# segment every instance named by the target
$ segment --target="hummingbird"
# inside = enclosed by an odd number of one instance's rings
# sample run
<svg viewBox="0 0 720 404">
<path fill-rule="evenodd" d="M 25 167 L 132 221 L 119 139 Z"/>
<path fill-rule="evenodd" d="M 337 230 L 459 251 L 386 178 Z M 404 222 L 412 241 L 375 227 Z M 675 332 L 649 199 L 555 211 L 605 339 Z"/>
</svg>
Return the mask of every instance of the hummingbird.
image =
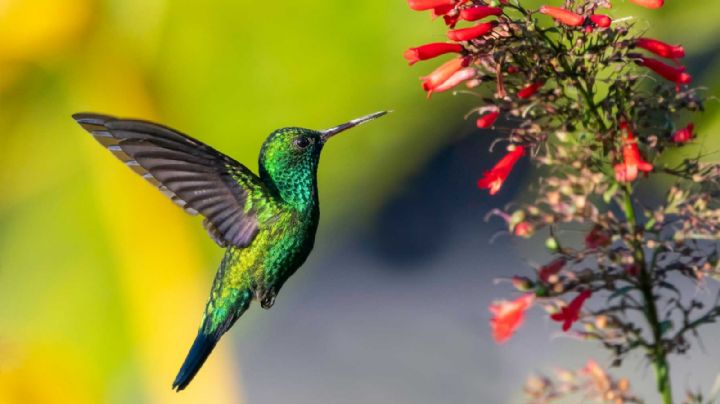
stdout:
<svg viewBox="0 0 720 404">
<path fill-rule="evenodd" d="M 379 111 L 325 130 L 314 130 L 296 127 L 288 127 L 273 131 L 264 142 L 260 150 L 258 175 L 236 160 L 193 138 L 171 128 L 144 120 L 124 119 L 93 113 L 77 113 L 72 117 L 103 146 L 190 214 L 204 216 L 203 226 L 212 238 L 225 252 L 213 282 L 197 335 L 171 387 L 178 392 L 186 388 L 202 366 L 220 339 L 248 308 L 254 299 L 265 309 L 271 308 L 281 287 L 304 262 L 313 248 L 319 217 L 317 173 L 321 151 L 330 137 L 384 115 L 388 111 Z"/>
</svg>

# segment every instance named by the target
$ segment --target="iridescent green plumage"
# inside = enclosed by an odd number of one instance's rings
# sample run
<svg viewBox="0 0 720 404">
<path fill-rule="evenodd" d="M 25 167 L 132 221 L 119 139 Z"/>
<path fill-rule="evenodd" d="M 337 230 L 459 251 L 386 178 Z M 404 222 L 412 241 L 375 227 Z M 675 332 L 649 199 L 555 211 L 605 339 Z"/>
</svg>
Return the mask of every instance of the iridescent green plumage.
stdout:
<svg viewBox="0 0 720 404">
<path fill-rule="evenodd" d="M 173 385 L 178 390 L 185 388 L 200 368 L 220 338 L 248 308 L 252 300 L 258 300 L 263 308 L 270 308 L 283 284 L 302 264 L 312 250 L 319 217 L 316 175 L 321 151 L 327 139 L 340 132 L 385 114 L 380 112 L 363 117 L 324 131 L 317 131 L 300 128 L 285 128 L 273 132 L 264 143 L 259 157 L 259 177 L 231 158 L 188 136 L 163 126 L 139 120 L 125 120 L 97 114 L 77 114 L 73 117 L 116 156 L 154 185 L 189 213 L 203 215 L 205 229 L 219 245 L 227 249 L 215 278 L 197 337 Z"/>
</svg>

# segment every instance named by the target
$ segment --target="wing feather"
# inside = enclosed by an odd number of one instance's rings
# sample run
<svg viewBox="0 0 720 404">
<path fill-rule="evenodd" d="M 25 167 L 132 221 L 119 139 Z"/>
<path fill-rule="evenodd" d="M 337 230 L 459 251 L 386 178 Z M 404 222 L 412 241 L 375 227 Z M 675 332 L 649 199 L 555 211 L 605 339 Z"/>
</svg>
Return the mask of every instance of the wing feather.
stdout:
<svg viewBox="0 0 720 404">
<path fill-rule="evenodd" d="M 257 210 L 274 206 L 274 198 L 256 175 L 240 163 L 195 139 L 167 127 L 146 121 L 119 119 L 110 116 L 83 113 L 72 115 L 76 121 L 119 159 L 157 188 L 190 214 L 200 214 L 205 217 L 203 225 L 212 238 L 222 247 L 232 245 L 244 248 L 251 242 L 258 230 Z"/>
</svg>

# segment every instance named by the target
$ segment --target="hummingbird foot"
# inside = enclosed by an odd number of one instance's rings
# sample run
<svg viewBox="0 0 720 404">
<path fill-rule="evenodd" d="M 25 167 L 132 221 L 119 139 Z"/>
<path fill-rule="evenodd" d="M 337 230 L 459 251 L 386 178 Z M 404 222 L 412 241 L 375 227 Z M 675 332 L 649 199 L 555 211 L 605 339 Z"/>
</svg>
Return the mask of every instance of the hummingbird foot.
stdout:
<svg viewBox="0 0 720 404">
<path fill-rule="evenodd" d="M 273 291 L 267 291 L 265 295 L 261 300 L 260 303 L 262 308 L 265 309 L 270 309 L 274 304 L 276 297 L 276 293 Z"/>
</svg>

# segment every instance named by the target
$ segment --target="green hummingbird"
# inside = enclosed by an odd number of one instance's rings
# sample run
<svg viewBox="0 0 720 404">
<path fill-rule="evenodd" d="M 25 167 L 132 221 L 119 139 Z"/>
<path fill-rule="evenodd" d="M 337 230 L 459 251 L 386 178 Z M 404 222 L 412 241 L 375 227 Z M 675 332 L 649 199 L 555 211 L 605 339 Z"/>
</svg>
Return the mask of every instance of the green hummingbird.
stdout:
<svg viewBox="0 0 720 404">
<path fill-rule="evenodd" d="M 197 336 L 173 384 L 173 389 L 180 391 L 190 383 L 222 336 L 248 308 L 252 300 L 258 300 L 263 308 L 270 309 L 283 284 L 305 261 L 312 249 L 319 218 L 317 171 L 321 152 L 328 139 L 341 132 L 384 115 L 388 112 L 381 111 L 320 131 L 294 127 L 282 128 L 271 133 L 262 146 L 259 157 L 259 176 L 235 160 L 201 142 L 168 127 L 146 121 L 123 119 L 92 113 L 78 113 L 72 117 L 98 141 L 129 167 L 142 176 L 190 214 L 204 216 L 203 225 L 215 242 L 226 250 L 214 280 Z"/>
</svg>

